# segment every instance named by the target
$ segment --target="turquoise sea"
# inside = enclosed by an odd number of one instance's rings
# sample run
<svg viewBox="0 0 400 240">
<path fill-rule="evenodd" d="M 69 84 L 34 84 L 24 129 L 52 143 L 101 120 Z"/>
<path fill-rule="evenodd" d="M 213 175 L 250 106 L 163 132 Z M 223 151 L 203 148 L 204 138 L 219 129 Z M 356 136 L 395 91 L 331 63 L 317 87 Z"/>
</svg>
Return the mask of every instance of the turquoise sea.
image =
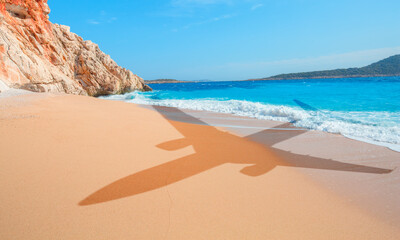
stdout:
<svg viewBox="0 0 400 240">
<path fill-rule="evenodd" d="M 103 98 L 142 104 L 157 105 L 197 110 L 203 110 L 237 115 L 260 119 L 265 119 L 291 122 L 298 127 L 335 133 L 339 133 L 347 137 L 389 147 L 395 150 L 400 150 L 400 77 L 378 77 L 372 78 L 313 79 L 276 81 L 239 81 L 207 82 L 164 84 L 152 84 L 153 92 L 134 92 L 123 95 L 111 95 Z"/>
</svg>

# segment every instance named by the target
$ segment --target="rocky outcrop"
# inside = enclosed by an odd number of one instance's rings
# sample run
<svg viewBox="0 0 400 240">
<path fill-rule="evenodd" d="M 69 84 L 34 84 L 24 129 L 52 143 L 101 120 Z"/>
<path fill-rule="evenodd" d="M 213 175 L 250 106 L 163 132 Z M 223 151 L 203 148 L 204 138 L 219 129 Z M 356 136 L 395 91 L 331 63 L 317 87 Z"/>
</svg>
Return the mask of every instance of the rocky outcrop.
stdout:
<svg viewBox="0 0 400 240">
<path fill-rule="evenodd" d="M 108 94 L 115 94 L 138 90 L 146 91 L 151 90 L 142 79 L 128 70 L 119 66 L 107 55 L 101 51 L 97 45 L 90 41 L 85 41 L 79 36 L 71 32 L 69 27 L 51 23 L 47 18 L 50 11 L 46 0 L 0 0 L 0 78 L 8 87 L 25 89 L 40 92 L 63 92 L 73 94 L 96 96 Z"/>
</svg>

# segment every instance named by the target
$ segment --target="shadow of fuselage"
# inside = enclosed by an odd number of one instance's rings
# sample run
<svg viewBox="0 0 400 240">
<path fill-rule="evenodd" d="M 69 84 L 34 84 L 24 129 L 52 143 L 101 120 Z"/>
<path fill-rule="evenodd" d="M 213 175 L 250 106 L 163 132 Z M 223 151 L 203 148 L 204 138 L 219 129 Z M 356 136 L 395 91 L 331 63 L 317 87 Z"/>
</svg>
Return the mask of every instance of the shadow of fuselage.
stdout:
<svg viewBox="0 0 400 240">
<path fill-rule="evenodd" d="M 285 131 L 273 129 L 268 129 L 244 138 L 225 132 L 221 131 L 214 127 L 209 126 L 204 122 L 185 113 L 178 109 L 153 106 L 176 130 L 182 134 L 183 138 L 166 142 L 158 145 L 159 148 L 170 151 L 178 150 L 187 146 L 192 146 L 195 153 L 133 174 L 118 180 L 104 187 L 90 195 L 78 204 L 83 206 L 101 203 L 132 196 L 160 188 L 183 180 L 227 163 L 242 164 L 247 165 L 240 172 L 246 175 L 255 177 L 266 173 L 278 166 L 283 166 L 330 170 L 366 173 L 383 174 L 390 173 L 392 170 L 347 163 L 326 159 L 296 154 L 271 147 L 275 144 L 302 134 L 307 130 L 297 130 Z M 288 123 L 275 127 L 278 128 L 289 127 Z M 189 123 L 178 122 L 173 120 L 182 120 Z"/>
</svg>

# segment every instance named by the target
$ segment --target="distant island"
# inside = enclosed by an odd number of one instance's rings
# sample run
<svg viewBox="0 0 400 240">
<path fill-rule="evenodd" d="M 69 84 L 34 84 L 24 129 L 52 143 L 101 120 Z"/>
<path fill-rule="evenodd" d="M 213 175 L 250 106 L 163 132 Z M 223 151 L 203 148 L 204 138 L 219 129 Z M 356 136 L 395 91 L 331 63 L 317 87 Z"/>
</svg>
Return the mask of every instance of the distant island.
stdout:
<svg viewBox="0 0 400 240">
<path fill-rule="evenodd" d="M 265 78 L 255 79 L 249 79 L 249 81 L 260 80 L 280 80 L 303 79 L 312 79 L 335 78 L 344 78 L 367 77 L 394 76 L 400 76 L 400 53 L 399 55 L 395 55 L 382 60 L 367 66 L 359 68 L 355 68 L 341 69 L 321 71 L 305 72 L 298 73 L 282 74 L 269 77 Z"/>
<path fill-rule="evenodd" d="M 157 79 L 155 80 L 145 80 L 145 83 L 148 84 L 154 84 L 171 83 L 190 83 L 194 81 L 187 81 L 172 79 Z"/>
<path fill-rule="evenodd" d="M 358 68 L 353 68 L 341 69 L 318 71 L 306 72 L 283 74 L 273 76 L 264 78 L 250 79 L 244 81 L 272 80 L 283 80 L 306 79 L 316 79 L 339 78 L 346 78 L 369 77 L 399 76 L 400 76 L 400 54 L 383 59 L 382 60 L 364 67 Z M 208 81 L 210 80 L 204 80 L 190 81 L 171 79 L 157 79 L 155 80 L 145 80 L 144 82 L 147 84 L 153 84 L 176 83 L 188 83 Z"/>
</svg>

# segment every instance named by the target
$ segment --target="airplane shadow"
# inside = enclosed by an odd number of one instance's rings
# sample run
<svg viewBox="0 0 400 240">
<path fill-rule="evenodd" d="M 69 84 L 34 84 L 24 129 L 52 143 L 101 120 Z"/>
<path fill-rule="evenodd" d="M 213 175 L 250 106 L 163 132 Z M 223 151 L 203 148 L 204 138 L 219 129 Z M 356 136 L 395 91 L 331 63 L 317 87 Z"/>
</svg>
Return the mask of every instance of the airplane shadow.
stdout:
<svg viewBox="0 0 400 240">
<path fill-rule="evenodd" d="M 98 190 L 79 202 L 79 206 L 87 206 L 133 196 L 170 185 L 222 165 L 231 163 L 247 165 L 240 172 L 246 175 L 254 177 L 265 174 L 278 166 L 283 166 L 330 170 L 377 174 L 387 174 L 393 170 L 346 163 L 333 160 L 301 155 L 277 149 L 270 147 L 277 143 L 297 136 L 306 132 L 306 130 L 297 130 L 285 131 L 273 129 L 268 129 L 244 138 L 225 132 L 221 131 L 214 127 L 199 126 L 195 127 L 191 124 L 170 120 L 175 118 L 200 125 L 207 125 L 206 123 L 185 113 L 178 109 L 154 106 L 155 110 L 162 114 L 170 124 L 176 128 L 184 137 L 180 139 L 169 141 L 156 146 L 162 149 L 172 151 L 188 146 L 193 146 L 195 153 L 130 175 L 116 181 Z M 276 127 L 277 128 L 289 127 L 287 123 Z M 254 141 L 261 142 L 263 144 L 255 144 Z"/>
</svg>

